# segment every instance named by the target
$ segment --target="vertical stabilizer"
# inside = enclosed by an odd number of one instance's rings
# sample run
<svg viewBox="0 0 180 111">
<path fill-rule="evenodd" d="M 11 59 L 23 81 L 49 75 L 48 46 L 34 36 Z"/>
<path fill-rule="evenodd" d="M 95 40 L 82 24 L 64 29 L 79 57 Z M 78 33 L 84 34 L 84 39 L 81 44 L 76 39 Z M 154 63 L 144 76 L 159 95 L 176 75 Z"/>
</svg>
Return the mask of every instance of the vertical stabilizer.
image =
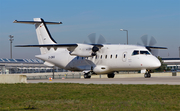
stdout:
<svg viewBox="0 0 180 111">
<path fill-rule="evenodd" d="M 39 45 L 48 44 L 56 44 L 56 42 L 52 37 L 46 25 L 47 24 L 62 24 L 62 22 L 46 22 L 41 18 L 34 18 L 34 21 L 19 21 L 15 20 L 14 23 L 20 23 L 33 24 L 35 25 L 37 37 L 38 39 Z M 48 48 L 42 47 L 40 48 L 41 54 L 44 54 L 48 52 L 49 50 Z"/>
<path fill-rule="evenodd" d="M 56 41 L 52 38 L 50 33 L 43 19 L 41 18 L 34 18 L 35 23 L 36 22 L 40 22 L 35 24 L 36 32 L 39 44 L 41 45 L 44 44 L 56 44 Z M 48 52 L 48 49 L 43 47 L 40 48 L 41 54 L 44 54 Z"/>
</svg>

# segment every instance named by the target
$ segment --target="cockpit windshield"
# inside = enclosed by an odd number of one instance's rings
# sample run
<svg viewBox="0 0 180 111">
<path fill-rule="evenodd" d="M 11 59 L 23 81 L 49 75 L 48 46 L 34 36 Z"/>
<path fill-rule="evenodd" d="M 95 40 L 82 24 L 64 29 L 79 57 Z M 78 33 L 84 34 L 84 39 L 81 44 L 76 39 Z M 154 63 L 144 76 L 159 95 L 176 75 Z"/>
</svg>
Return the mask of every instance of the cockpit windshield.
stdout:
<svg viewBox="0 0 180 111">
<path fill-rule="evenodd" d="M 139 55 L 139 50 L 134 50 L 132 54 L 133 55 Z"/>
<path fill-rule="evenodd" d="M 145 51 L 139 50 L 141 51 L 137 50 L 134 50 L 132 54 L 133 55 L 139 55 L 139 54 L 143 55 L 141 54 L 146 55 L 150 55 L 150 52 L 149 51 Z"/>
<path fill-rule="evenodd" d="M 151 54 L 147 51 L 140 51 L 140 54 L 150 55 Z"/>
</svg>

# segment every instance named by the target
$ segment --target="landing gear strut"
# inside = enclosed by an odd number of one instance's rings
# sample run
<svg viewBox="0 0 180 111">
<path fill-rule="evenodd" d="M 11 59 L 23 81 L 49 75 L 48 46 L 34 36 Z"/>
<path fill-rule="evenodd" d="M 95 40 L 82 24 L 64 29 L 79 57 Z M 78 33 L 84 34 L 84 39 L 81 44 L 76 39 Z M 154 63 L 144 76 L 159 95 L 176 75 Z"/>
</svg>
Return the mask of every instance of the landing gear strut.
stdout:
<svg viewBox="0 0 180 111">
<path fill-rule="evenodd" d="M 145 78 L 151 78 L 151 76 L 150 71 L 147 71 L 144 75 Z"/>
</svg>

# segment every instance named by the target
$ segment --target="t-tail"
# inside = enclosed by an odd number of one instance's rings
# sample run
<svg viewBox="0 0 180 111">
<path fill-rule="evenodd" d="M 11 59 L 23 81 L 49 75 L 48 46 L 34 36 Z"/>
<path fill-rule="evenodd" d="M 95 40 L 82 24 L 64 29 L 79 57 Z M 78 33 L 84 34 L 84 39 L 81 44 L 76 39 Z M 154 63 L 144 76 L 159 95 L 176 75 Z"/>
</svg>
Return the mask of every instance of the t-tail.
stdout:
<svg viewBox="0 0 180 111">
<path fill-rule="evenodd" d="M 52 44 L 56 44 L 56 42 L 52 37 L 46 25 L 47 24 L 62 24 L 62 22 L 47 22 L 45 21 L 41 18 L 34 18 L 34 21 L 18 21 L 16 20 L 12 23 L 20 23 L 31 24 L 35 25 L 36 32 L 39 44 L 40 45 Z M 50 50 L 46 47 L 40 47 L 41 54 L 44 54 L 48 52 Z"/>
</svg>

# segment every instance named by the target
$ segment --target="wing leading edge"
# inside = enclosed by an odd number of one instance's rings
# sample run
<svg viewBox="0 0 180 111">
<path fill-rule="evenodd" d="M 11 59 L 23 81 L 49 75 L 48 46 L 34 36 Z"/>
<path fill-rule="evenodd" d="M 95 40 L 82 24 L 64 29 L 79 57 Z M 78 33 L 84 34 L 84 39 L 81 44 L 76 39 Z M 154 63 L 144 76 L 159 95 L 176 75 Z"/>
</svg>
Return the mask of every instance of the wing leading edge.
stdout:
<svg viewBox="0 0 180 111">
<path fill-rule="evenodd" d="M 15 47 L 37 47 L 41 48 L 42 47 L 50 49 L 51 48 L 57 49 L 58 48 L 66 48 L 70 51 L 74 51 L 75 48 L 79 46 L 79 47 L 83 46 L 79 44 L 80 45 L 76 44 L 43 44 L 41 45 L 15 45 Z M 103 47 L 103 45 L 101 44 L 85 44 L 87 45 L 94 46 L 94 45 L 98 47 Z M 85 45 L 84 43 L 83 47 Z M 90 48 L 92 48 L 91 46 Z"/>
<path fill-rule="evenodd" d="M 17 45 L 14 47 L 65 47 L 63 48 L 70 47 L 77 47 L 79 45 L 77 44 L 43 44 L 41 45 Z"/>
<path fill-rule="evenodd" d="M 150 46 L 146 46 L 146 48 L 151 49 L 167 49 L 167 47 L 160 47 Z"/>
<path fill-rule="evenodd" d="M 15 45 L 15 47 L 63 47 L 65 48 L 68 47 L 66 48 L 71 47 L 76 47 L 79 45 L 77 44 L 43 44 L 41 45 Z M 99 47 L 103 47 L 103 45 L 101 44 L 87 44 L 90 45 Z"/>
</svg>

